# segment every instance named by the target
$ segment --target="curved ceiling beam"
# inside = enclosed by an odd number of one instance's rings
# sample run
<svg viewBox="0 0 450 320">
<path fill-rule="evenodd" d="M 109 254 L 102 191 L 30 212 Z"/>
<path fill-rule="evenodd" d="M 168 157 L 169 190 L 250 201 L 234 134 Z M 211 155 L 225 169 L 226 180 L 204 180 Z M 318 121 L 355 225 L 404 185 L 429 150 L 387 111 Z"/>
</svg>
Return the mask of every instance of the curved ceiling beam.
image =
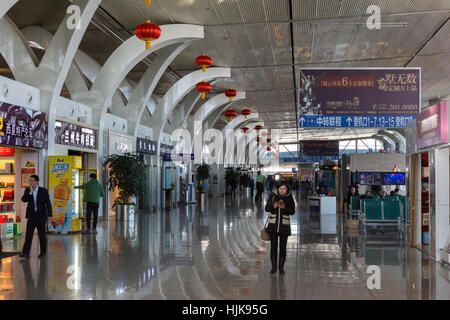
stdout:
<svg viewBox="0 0 450 320">
<path fill-rule="evenodd" d="M 188 129 L 191 134 L 191 137 L 197 135 L 200 129 L 207 130 L 203 125 L 209 116 L 217 110 L 223 110 L 222 106 L 227 104 L 227 108 L 231 104 L 246 98 L 245 92 L 238 92 L 237 96 L 233 100 L 230 104 L 229 98 L 223 93 L 217 95 L 209 100 L 201 106 L 197 112 L 193 115 L 189 124 Z M 197 132 L 194 132 L 194 121 L 199 121 L 202 123 L 202 127 L 199 127 Z"/>
<path fill-rule="evenodd" d="M 19 0 L 1 0 L 0 5 L 0 19 L 16 4 Z"/>
<path fill-rule="evenodd" d="M 234 158 L 235 152 L 234 154 L 235 146 L 235 138 L 234 140 L 235 132 L 235 128 L 239 127 L 245 123 L 259 118 L 259 113 L 251 113 L 245 120 L 245 116 L 239 116 L 235 118 L 223 128 L 222 133 L 223 138 L 224 136 L 224 146 L 225 152 L 224 154 L 225 164 L 229 164 L 234 163 L 235 157 Z M 227 145 L 227 141 L 232 141 L 231 145 Z"/>
<path fill-rule="evenodd" d="M 251 127 L 249 133 L 245 134 L 242 133 L 237 143 L 238 146 L 243 145 L 245 146 L 243 150 L 247 150 L 247 145 L 249 150 L 248 155 L 246 152 L 239 154 L 236 155 L 235 163 L 238 164 L 248 164 L 249 157 L 248 157 L 251 153 L 252 152 L 257 152 L 252 148 L 256 148 L 257 146 L 256 141 L 252 138 L 256 138 L 256 134 L 254 130 L 254 126 L 259 125 L 260 125 L 264 126 L 264 122 L 260 119 L 257 119 L 262 121 L 257 122 L 253 122 L 251 123 Z M 235 129 L 241 129 L 244 125 L 249 126 L 248 124 L 244 123 L 237 128 Z M 238 158 L 236 157 L 241 156 Z M 256 156 L 255 159 L 256 161 Z"/>
<path fill-rule="evenodd" d="M 195 121 L 199 121 L 204 122 L 207 117 L 213 112 L 224 105 L 230 103 L 229 98 L 225 96 L 224 92 L 221 94 L 217 95 L 202 105 L 199 110 L 195 113 L 194 118 Z M 235 98 L 233 98 L 233 102 L 238 102 L 236 101 L 242 100 L 246 98 L 246 93 L 244 92 L 237 92 L 237 94 Z"/>
<path fill-rule="evenodd" d="M 88 84 L 80 69 L 75 61 L 73 61 L 68 72 L 66 81 L 65 82 L 68 90 L 72 96 L 89 91 Z M 37 44 L 46 50 L 50 44 L 53 36 L 50 32 L 43 28 L 38 26 L 32 26 L 21 29 L 21 31 L 24 36 L 29 42 L 33 42 Z"/>
<path fill-rule="evenodd" d="M 208 68 L 206 72 L 202 72 L 202 70 L 195 71 L 185 76 L 175 83 L 166 93 L 159 104 L 153 122 L 153 126 L 157 128 L 159 127 L 159 132 L 156 136 L 159 140 L 164 129 L 170 114 L 171 114 L 176 106 L 189 92 L 193 90 L 198 82 L 204 81 L 208 81 L 219 78 L 229 78 L 231 75 L 231 69 L 227 68 Z M 191 96 L 193 97 L 197 96 L 197 100 L 200 94 L 196 92 Z"/>
<path fill-rule="evenodd" d="M 167 52 L 158 56 L 152 63 L 143 76 L 131 96 L 126 109 L 122 109 L 128 113 L 128 115 L 124 117 L 131 121 L 135 121 L 135 124 L 140 124 L 144 112 L 148 102 L 165 71 L 176 57 L 195 40 L 189 40 L 180 45 L 176 45 Z M 137 136 L 138 128 L 140 126 L 136 125 L 132 135 Z"/>
<path fill-rule="evenodd" d="M 27 84 L 29 84 L 30 75 L 36 71 L 39 62 L 31 48 L 16 25 L 6 16 L 0 19 L 0 53 L 9 67 L 15 79 L 20 82 Z"/>
<path fill-rule="evenodd" d="M 165 47 L 178 43 L 196 39 L 203 37 L 204 28 L 200 26 L 181 24 L 174 24 L 161 26 L 162 34 L 160 38 L 152 42 L 152 48 L 146 51 L 144 42 L 135 36 L 130 38 L 119 46 L 109 58 L 100 71 L 91 89 L 88 97 L 83 98 L 79 101 L 95 107 L 101 111 L 98 115 L 98 121 L 101 125 L 102 120 L 106 114 L 107 108 L 110 103 L 114 93 L 130 71 L 147 56 L 156 51 Z"/>
</svg>

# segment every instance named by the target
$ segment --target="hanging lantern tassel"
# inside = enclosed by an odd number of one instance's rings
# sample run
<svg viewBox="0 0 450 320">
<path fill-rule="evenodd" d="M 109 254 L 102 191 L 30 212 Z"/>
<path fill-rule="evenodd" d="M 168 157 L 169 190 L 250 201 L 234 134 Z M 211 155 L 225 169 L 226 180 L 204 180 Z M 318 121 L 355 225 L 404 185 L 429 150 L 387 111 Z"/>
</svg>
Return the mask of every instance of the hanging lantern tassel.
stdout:
<svg viewBox="0 0 450 320">
<path fill-rule="evenodd" d="M 160 37 L 162 32 L 159 26 L 150 22 L 151 21 L 146 21 L 146 22 L 137 26 L 135 30 L 135 35 L 140 39 L 144 41 L 146 46 L 146 50 L 150 50 L 151 48 L 151 41 L 153 41 L 159 38 Z"/>
<path fill-rule="evenodd" d="M 197 83 L 196 87 L 196 91 L 200 93 L 203 100 L 206 98 L 206 93 L 208 93 L 212 90 L 212 86 L 208 83 L 204 81 Z"/>
<path fill-rule="evenodd" d="M 237 91 L 233 89 L 229 88 L 231 89 L 229 89 L 225 91 L 225 95 L 229 98 L 230 102 L 232 102 L 234 97 L 236 97 L 237 93 Z"/>
<path fill-rule="evenodd" d="M 202 67 L 202 72 L 206 72 L 206 68 L 212 65 L 213 61 L 210 57 L 204 54 L 196 58 L 196 63 L 197 65 Z"/>
<path fill-rule="evenodd" d="M 241 111 L 241 114 L 245 116 L 245 119 L 247 119 L 248 115 L 252 114 L 251 113 L 251 111 L 247 109 L 245 109 Z"/>
<path fill-rule="evenodd" d="M 225 116 L 229 118 L 229 122 L 232 122 L 235 117 L 237 116 L 237 112 L 232 109 L 228 110 L 224 113 Z"/>
</svg>

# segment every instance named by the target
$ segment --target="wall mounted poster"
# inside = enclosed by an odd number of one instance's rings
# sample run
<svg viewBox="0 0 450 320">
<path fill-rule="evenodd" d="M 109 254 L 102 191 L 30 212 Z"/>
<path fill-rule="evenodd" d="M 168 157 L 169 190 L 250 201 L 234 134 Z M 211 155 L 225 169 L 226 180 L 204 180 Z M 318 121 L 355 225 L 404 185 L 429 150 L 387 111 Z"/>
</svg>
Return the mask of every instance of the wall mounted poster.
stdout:
<svg viewBox="0 0 450 320">
<path fill-rule="evenodd" d="M 322 127 L 326 128 L 347 127 L 370 128 L 404 128 L 409 121 L 413 120 L 420 111 L 420 68 L 396 68 L 384 69 L 378 68 L 316 69 L 300 68 L 299 127 Z"/>
<path fill-rule="evenodd" d="M 47 148 L 48 142 L 48 122 L 47 124 L 45 113 L 6 103 L 0 102 L 0 144 L 23 147 L 42 149 Z"/>
<path fill-rule="evenodd" d="M 36 174 L 36 169 L 34 168 L 22 168 L 21 171 L 21 187 L 24 188 L 30 187 L 29 186 L 29 180 L 30 176 Z"/>
</svg>

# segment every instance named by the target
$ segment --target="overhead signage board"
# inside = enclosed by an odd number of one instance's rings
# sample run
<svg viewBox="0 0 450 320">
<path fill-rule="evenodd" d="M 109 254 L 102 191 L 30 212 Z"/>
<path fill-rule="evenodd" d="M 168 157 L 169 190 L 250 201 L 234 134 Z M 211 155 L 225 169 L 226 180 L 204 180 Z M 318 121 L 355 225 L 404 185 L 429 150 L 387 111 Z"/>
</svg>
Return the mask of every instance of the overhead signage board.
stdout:
<svg viewBox="0 0 450 320">
<path fill-rule="evenodd" d="M 0 102 L 0 144 L 40 149 L 46 149 L 48 145 L 48 122 L 47 124 L 45 113 L 33 110 L 19 106 L 6 103 Z"/>
<path fill-rule="evenodd" d="M 55 121 L 55 143 L 57 144 L 64 145 L 81 148 L 93 150 L 97 150 L 97 130 L 81 126 L 73 123 L 62 121 Z"/>
<path fill-rule="evenodd" d="M 297 158 L 284 158 L 281 160 L 285 163 L 313 163 L 318 162 L 324 160 L 339 160 L 339 156 L 301 156 Z"/>
<path fill-rule="evenodd" d="M 420 68 L 400 68 L 378 69 L 364 68 L 332 69 L 307 69 L 301 68 L 300 72 L 299 127 L 304 128 L 312 127 L 322 128 L 404 128 L 410 120 L 414 120 L 420 109 L 420 75 Z"/>
<path fill-rule="evenodd" d="M 179 154 L 165 153 L 163 159 L 163 161 L 170 162 L 174 162 L 178 161 L 189 162 L 194 160 L 194 154 Z"/>
<path fill-rule="evenodd" d="M 153 155 L 157 153 L 157 143 L 154 141 L 138 137 L 137 139 L 136 148 L 138 153 L 141 153 Z"/>
<path fill-rule="evenodd" d="M 450 142 L 450 133 L 447 127 L 450 122 L 450 110 L 448 109 L 449 105 L 447 101 L 441 101 L 439 103 L 429 107 L 417 116 L 417 137 L 416 141 L 418 149 L 421 149 Z"/>
<path fill-rule="evenodd" d="M 339 141 L 335 140 L 321 140 L 313 141 L 309 140 L 299 141 L 299 146 L 300 154 L 303 156 L 339 156 Z"/>
</svg>

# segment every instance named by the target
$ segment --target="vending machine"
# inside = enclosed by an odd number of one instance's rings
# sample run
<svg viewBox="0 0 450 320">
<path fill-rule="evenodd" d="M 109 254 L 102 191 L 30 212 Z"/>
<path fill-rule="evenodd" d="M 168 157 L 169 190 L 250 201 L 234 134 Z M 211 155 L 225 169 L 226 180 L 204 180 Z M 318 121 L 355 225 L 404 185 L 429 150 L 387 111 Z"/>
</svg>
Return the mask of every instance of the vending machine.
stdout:
<svg viewBox="0 0 450 320">
<path fill-rule="evenodd" d="M 64 233 L 82 231 L 82 225 L 80 216 L 81 206 L 80 190 L 72 188 L 81 184 L 81 179 L 82 158 L 79 156 L 49 156 L 49 189 L 50 199 L 52 203 L 52 217 L 49 221 L 49 231 Z"/>
</svg>

